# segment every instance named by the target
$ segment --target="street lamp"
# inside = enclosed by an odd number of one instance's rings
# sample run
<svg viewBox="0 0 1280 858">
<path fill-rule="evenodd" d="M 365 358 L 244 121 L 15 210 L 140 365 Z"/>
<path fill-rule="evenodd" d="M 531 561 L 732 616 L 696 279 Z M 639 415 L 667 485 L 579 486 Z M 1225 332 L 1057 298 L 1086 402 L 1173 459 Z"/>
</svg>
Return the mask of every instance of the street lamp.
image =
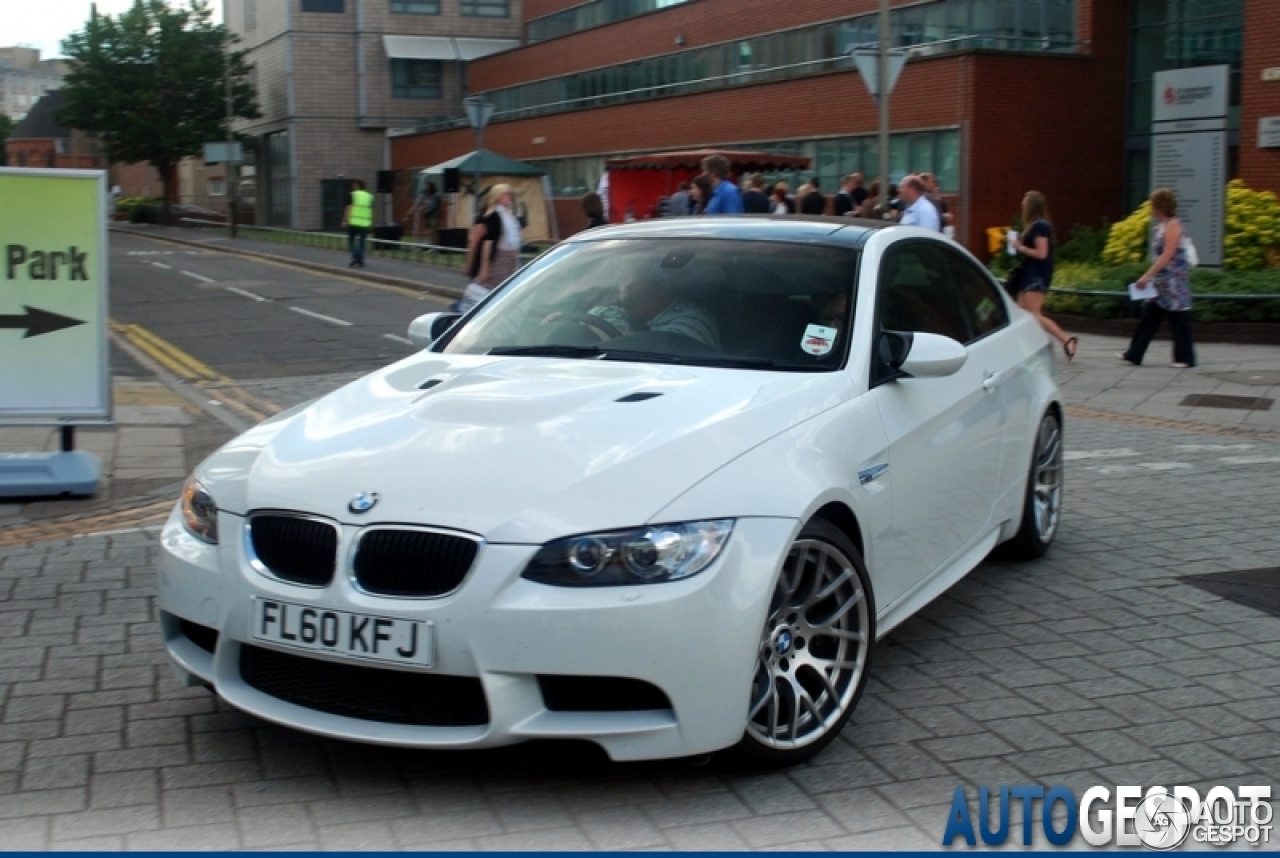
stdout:
<svg viewBox="0 0 1280 858">
<path fill-rule="evenodd" d="M 469 96 L 464 99 L 464 105 L 469 124 L 475 130 L 476 138 L 476 149 L 474 165 L 473 190 L 474 207 L 473 218 L 480 215 L 479 202 L 481 167 L 480 161 L 483 148 L 483 133 L 494 111 L 494 104 L 481 96 Z"/>
<path fill-rule="evenodd" d="M 237 159 L 234 150 L 234 134 L 232 126 L 234 116 L 231 65 L 231 43 L 228 37 L 224 55 L 225 106 L 227 139 L 226 143 L 225 180 L 227 185 L 230 235 L 233 239 L 237 237 L 236 212 L 238 201 Z"/>
</svg>

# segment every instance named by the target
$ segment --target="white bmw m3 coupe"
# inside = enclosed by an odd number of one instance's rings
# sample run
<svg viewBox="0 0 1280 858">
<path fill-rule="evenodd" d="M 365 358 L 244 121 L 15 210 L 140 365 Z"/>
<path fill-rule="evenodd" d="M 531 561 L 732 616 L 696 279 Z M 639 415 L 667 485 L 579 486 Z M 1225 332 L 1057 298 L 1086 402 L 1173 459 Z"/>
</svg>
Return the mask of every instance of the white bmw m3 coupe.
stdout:
<svg viewBox="0 0 1280 858">
<path fill-rule="evenodd" d="M 543 254 L 464 316 L 433 314 L 415 320 L 409 331 L 423 351 L 251 429 L 209 457 L 193 474 L 162 532 L 159 604 L 167 651 L 178 676 L 263 719 L 327 736 L 416 748 L 478 748 L 538 739 L 589 739 L 617 760 L 675 757 L 727 750 L 758 766 L 788 765 L 816 754 L 844 728 L 867 680 L 873 643 L 971 571 L 993 548 L 1032 558 L 1050 547 L 1062 511 L 1062 411 L 1049 339 L 965 249 L 934 232 L 848 220 L 738 217 L 663 220 L 588 231 Z"/>
</svg>

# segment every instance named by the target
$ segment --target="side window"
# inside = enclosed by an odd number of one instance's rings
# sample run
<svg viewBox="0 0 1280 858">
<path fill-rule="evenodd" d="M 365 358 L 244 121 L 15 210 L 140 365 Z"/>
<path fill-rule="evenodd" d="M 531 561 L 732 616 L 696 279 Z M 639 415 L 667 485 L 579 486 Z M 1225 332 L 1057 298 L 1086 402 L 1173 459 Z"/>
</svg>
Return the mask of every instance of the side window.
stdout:
<svg viewBox="0 0 1280 858">
<path fill-rule="evenodd" d="M 962 297 L 955 287 L 950 266 L 941 248 L 926 242 L 904 243 L 889 250 L 881 267 L 878 289 L 878 310 L 881 326 L 889 330 L 931 333 L 949 337 L 961 343 L 969 342 L 969 327 Z"/>
<path fill-rule="evenodd" d="M 973 342 L 1007 325 L 1009 320 L 1003 299 L 989 276 L 972 262 L 954 251 L 946 250 L 945 254 L 949 262 L 956 285 L 962 297 L 970 331 L 968 342 Z"/>
</svg>

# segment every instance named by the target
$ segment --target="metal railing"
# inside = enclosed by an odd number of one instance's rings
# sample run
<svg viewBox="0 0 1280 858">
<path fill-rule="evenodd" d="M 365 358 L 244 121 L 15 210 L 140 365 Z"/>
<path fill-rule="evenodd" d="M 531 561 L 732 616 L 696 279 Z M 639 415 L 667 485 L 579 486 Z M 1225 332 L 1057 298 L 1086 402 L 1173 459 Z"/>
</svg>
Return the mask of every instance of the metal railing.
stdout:
<svg viewBox="0 0 1280 858">
<path fill-rule="evenodd" d="M 1242 294 L 1193 292 L 1193 301 L 1231 300 L 1238 301 L 1267 300 L 1280 300 L 1280 294 Z M 1129 292 L 1125 291 L 1099 290 L 1079 290 L 1066 287 L 1052 287 L 1048 290 L 1050 294 L 1060 295 L 1109 298 L 1130 300 Z"/>
<path fill-rule="evenodd" d="M 413 241 L 404 241 L 375 238 L 370 234 L 366 247 L 366 253 L 375 257 L 395 259 L 457 269 L 464 267 L 467 253 L 466 249 Z M 340 233 L 301 230 L 253 225 L 237 224 L 238 237 L 273 242 L 288 245 L 346 252 L 348 248 L 348 236 Z M 185 226 L 230 231 L 224 222 L 182 217 L 180 223 Z M 539 254 L 525 251 L 520 256 L 522 265 Z"/>
</svg>

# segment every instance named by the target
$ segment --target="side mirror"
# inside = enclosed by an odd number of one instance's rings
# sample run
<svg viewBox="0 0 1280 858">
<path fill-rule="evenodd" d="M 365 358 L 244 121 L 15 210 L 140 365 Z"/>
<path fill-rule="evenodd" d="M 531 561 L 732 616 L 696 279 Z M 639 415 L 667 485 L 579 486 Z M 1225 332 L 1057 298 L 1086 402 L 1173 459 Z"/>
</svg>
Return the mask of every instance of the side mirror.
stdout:
<svg viewBox="0 0 1280 858">
<path fill-rule="evenodd" d="M 421 348 L 425 348 L 449 330 L 456 321 L 460 318 L 461 314 L 454 312 L 436 312 L 422 315 L 414 319 L 408 327 L 408 336 L 413 343 Z"/>
<path fill-rule="evenodd" d="M 904 360 L 898 368 L 902 372 L 916 378 L 937 378 L 953 375 L 965 364 L 968 355 L 964 346 L 951 338 L 931 333 L 915 332 Z"/>
</svg>

